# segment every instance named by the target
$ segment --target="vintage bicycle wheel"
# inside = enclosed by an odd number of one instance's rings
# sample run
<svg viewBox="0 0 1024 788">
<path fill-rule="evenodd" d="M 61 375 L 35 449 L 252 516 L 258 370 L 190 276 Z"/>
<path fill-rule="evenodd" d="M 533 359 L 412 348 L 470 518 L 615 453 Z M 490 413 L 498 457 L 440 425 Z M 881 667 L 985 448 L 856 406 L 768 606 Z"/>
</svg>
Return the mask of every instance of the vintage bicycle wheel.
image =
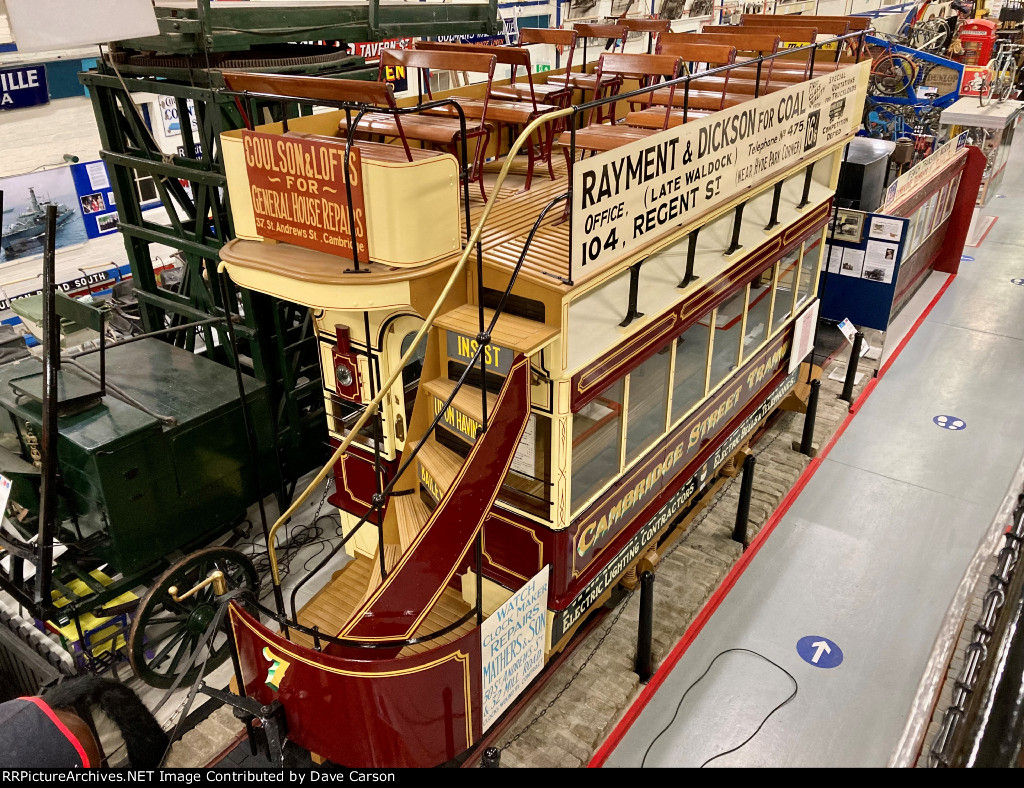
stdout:
<svg viewBox="0 0 1024 788">
<path fill-rule="evenodd" d="M 916 66 L 910 58 L 894 53 L 888 53 L 873 61 L 870 75 L 871 87 L 876 94 L 890 96 L 904 95 L 914 82 L 916 75 Z"/>
<path fill-rule="evenodd" d="M 949 27 L 943 19 L 932 19 L 927 21 L 918 23 L 911 27 L 909 35 L 910 46 L 921 51 L 933 54 L 938 54 L 945 51 L 945 42 L 949 34 Z"/>
</svg>

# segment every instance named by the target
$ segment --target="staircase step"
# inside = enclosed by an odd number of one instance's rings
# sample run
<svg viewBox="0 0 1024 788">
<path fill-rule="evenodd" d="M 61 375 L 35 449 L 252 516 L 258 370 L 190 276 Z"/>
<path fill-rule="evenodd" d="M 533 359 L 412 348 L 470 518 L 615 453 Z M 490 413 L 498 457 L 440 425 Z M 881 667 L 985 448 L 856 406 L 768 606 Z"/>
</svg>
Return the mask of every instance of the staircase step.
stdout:
<svg viewBox="0 0 1024 788">
<path fill-rule="evenodd" d="M 461 468 L 465 461 L 459 455 L 437 443 L 431 436 L 424 441 L 416 456 L 419 463 L 420 471 L 419 478 L 435 501 L 439 501 L 444 494 L 452 485 Z"/>
<path fill-rule="evenodd" d="M 372 567 L 366 592 L 362 600 L 361 604 L 365 602 L 377 589 L 382 584 L 382 579 L 379 555 L 379 550 L 372 560 Z M 401 549 L 399 545 L 383 544 L 384 551 L 385 565 L 388 572 L 392 570 L 397 563 L 401 555 Z"/>
<path fill-rule="evenodd" d="M 498 346 L 511 349 L 526 356 L 532 355 L 555 339 L 560 334 L 560 329 L 543 323 L 503 313 L 491 334 L 491 341 Z M 439 316 L 435 321 L 435 325 L 446 330 L 474 339 L 479 332 L 479 313 L 477 305 L 466 304 Z M 489 325 L 494 316 L 494 310 L 484 308 L 485 325 Z"/>
<path fill-rule="evenodd" d="M 472 608 L 462 600 L 461 593 L 448 586 L 442 596 L 428 614 L 413 636 L 420 637 L 437 631 L 455 622 Z M 472 630 L 477 625 L 474 617 L 460 627 L 444 636 L 419 644 L 407 646 L 401 651 L 400 656 L 407 656 L 427 651 L 456 640 Z"/>
<path fill-rule="evenodd" d="M 392 498 L 392 503 L 395 508 L 398 526 L 400 546 L 403 553 L 407 550 L 426 523 L 430 516 L 430 511 L 421 498 L 418 489 L 415 493 L 408 495 L 403 495 Z"/>
<path fill-rule="evenodd" d="M 317 625 L 324 634 L 335 635 L 352 615 L 362 598 L 372 571 L 369 559 L 364 556 L 358 556 L 346 564 L 312 599 L 301 608 L 298 614 L 299 623 L 310 627 Z M 295 631 L 292 638 L 302 644 L 312 648 L 312 638 Z"/>
<path fill-rule="evenodd" d="M 453 401 L 452 406 L 442 419 L 442 423 L 472 442 L 476 440 L 476 429 L 483 423 L 483 409 L 480 389 L 466 383 L 460 388 Z M 436 399 L 433 413 L 436 414 L 455 388 L 457 382 L 444 378 L 439 378 L 420 385 Z M 487 393 L 487 410 L 489 415 L 493 416 L 497 399 L 495 394 Z M 473 423 L 466 424 L 452 412 L 452 408 L 467 416 Z"/>
</svg>

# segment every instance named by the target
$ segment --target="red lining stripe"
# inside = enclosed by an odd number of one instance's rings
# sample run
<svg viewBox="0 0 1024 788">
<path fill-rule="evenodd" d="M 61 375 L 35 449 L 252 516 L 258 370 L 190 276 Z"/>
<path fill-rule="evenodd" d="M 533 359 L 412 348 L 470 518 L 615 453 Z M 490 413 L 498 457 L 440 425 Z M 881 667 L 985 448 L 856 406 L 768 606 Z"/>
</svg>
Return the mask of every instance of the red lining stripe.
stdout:
<svg viewBox="0 0 1024 788">
<path fill-rule="evenodd" d="M 40 697 L 24 697 L 20 699 L 33 703 L 44 713 L 73 746 L 79 755 L 84 768 L 92 768 L 89 759 L 83 746 L 76 736 L 72 733 L 56 715 L 50 707 Z"/>
<path fill-rule="evenodd" d="M 806 486 L 870 394 L 951 284 L 956 275 L 950 275 L 946 281 L 903 338 L 878 373 L 866 386 L 850 409 L 848 414 L 823 450 L 814 457 L 775 511 L 702 609 L 652 678 L 592 758 L 587 768 L 597 768 L 602 766 L 670 674 L 721 604 L 760 549 Z"/>
</svg>

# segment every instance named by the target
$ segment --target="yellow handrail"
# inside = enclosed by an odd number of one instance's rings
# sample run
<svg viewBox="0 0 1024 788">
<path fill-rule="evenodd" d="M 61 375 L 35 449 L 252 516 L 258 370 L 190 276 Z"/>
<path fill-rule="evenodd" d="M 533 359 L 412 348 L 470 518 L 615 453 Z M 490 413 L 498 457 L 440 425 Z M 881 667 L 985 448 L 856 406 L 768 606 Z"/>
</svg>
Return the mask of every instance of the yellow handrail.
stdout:
<svg viewBox="0 0 1024 788">
<path fill-rule="evenodd" d="M 377 410 L 384 398 L 401 375 L 403 369 L 413 356 L 415 351 L 432 326 L 443 304 L 460 278 L 464 268 L 480 237 L 483 228 L 495 203 L 515 156 L 536 129 L 542 125 L 572 114 L 575 108 L 571 107 L 544 114 L 529 123 L 510 148 L 482 214 L 473 232 L 440 295 L 408 349 L 391 374 L 330 458 L 303 492 L 297 496 L 291 505 L 278 519 L 269 531 L 267 547 L 275 586 L 281 584 L 275 545 L 276 533 L 323 481 L 334 466 L 347 451 L 353 439 Z M 227 265 L 222 261 L 218 266 L 218 273 L 223 274 Z"/>
</svg>

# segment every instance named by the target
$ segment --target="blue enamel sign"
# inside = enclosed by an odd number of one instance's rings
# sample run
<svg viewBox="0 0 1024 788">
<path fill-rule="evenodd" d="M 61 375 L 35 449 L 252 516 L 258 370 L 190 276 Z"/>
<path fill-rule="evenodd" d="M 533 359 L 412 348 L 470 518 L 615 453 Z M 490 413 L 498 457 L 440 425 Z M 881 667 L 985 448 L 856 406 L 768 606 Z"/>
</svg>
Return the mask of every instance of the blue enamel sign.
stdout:
<svg viewBox="0 0 1024 788">
<path fill-rule="evenodd" d="M 966 423 L 964 420 L 952 415 L 940 415 L 933 418 L 933 421 L 936 425 L 948 430 L 955 431 L 966 429 Z"/>
<path fill-rule="evenodd" d="M 36 65 L 0 70 L 0 110 L 19 109 L 49 103 L 49 93 L 44 65 Z"/>
<path fill-rule="evenodd" d="M 839 645 L 824 636 L 810 635 L 801 638 L 798 642 L 796 647 L 799 655 L 803 660 L 816 667 L 828 669 L 838 667 L 843 661 L 843 653 Z"/>
</svg>

